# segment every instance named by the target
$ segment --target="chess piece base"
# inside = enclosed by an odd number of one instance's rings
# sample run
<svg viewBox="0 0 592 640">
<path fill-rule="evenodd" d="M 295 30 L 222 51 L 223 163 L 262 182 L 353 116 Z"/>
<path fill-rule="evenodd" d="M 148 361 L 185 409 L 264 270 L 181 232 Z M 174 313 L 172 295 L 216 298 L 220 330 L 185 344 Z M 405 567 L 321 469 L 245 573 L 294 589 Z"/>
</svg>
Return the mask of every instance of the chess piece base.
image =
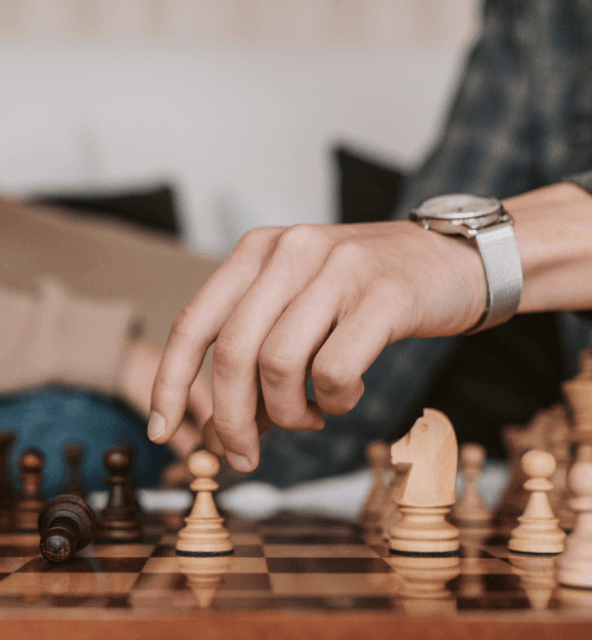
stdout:
<svg viewBox="0 0 592 640">
<path fill-rule="evenodd" d="M 451 508 L 447 507 L 415 507 L 399 505 L 402 518 L 398 523 L 391 527 L 389 546 L 392 553 L 411 556 L 437 557 L 458 555 L 460 546 L 458 529 L 444 519 Z"/>
<path fill-rule="evenodd" d="M 111 522 L 107 520 L 101 520 L 98 524 L 96 536 L 97 540 L 111 540 L 121 542 L 136 542 L 142 539 L 142 532 L 139 523 L 132 521 L 115 521 Z"/>
<path fill-rule="evenodd" d="M 531 554 L 552 555 L 557 555 L 563 552 L 566 534 L 556 524 L 560 521 L 556 518 L 550 519 L 544 518 L 538 519 L 522 517 L 517 518 L 520 524 L 512 531 L 508 546 L 509 550 L 515 552 Z"/>
<path fill-rule="evenodd" d="M 188 557 L 212 557 L 232 554 L 234 550 L 229 537 L 229 533 L 223 526 L 224 519 L 220 517 L 199 518 L 195 516 L 190 516 L 185 519 L 186 527 L 180 530 L 176 546 L 177 555 Z"/>
<path fill-rule="evenodd" d="M 583 562 L 580 560 L 577 562 L 558 562 L 556 575 L 558 583 L 565 586 L 592 589 L 592 562 Z"/>
</svg>

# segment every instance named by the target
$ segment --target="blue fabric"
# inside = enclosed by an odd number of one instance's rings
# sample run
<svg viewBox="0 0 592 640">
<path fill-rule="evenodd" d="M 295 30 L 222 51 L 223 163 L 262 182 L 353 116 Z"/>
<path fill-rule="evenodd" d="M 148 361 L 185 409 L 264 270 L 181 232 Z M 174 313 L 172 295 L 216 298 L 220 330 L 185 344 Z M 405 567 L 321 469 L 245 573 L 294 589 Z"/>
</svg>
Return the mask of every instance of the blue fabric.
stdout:
<svg viewBox="0 0 592 640">
<path fill-rule="evenodd" d="M 118 399 L 94 392 L 52 385 L 0 397 L 0 430 L 14 432 L 17 439 L 10 452 L 10 473 L 14 488 L 20 489 L 18 459 L 23 448 L 34 447 L 40 449 L 46 458 L 43 489 L 47 497 L 58 494 L 65 479 L 66 466 L 63 454 L 64 446 L 73 441 L 84 445 L 86 451 L 83 466 L 84 479 L 89 490 L 107 489 L 105 480 L 107 473 L 102 464 L 103 453 L 113 445 L 125 443 L 131 445 L 135 453 L 134 468 L 134 479 L 139 487 L 157 484 L 163 468 L 175 458 L 167 447 L 153 444 L 146 436 L 146 420 Z"/>
</svg>

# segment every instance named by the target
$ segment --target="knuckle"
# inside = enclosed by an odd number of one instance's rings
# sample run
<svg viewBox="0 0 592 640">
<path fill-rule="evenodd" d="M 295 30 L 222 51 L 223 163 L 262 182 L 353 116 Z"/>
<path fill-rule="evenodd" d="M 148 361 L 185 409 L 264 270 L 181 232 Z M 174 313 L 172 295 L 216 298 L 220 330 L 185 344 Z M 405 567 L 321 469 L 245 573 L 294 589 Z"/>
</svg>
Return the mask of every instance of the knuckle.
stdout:
<svg viewBox="0 0 592 640">
<path fill-rule="evenodd" d="M 330 364 L 315 361 L 313 363 L 311 372 L 314 385 L 315 391 L 326 396 L 331 396 L 340 394 L 351 384 L 350 375 L 346 369 Z"/>
<path fill-rule="evenodd" d="M 335 267 L 341 269 L 347 268 L 348 269 L 357 268 L 357 265 L 366 264 L 367 256 L 365 250 L 356 240 L 345 240 L 335 245 L 331 250 L 329 257 L 329 263 Z"/>
<path fill-rule="evenodd" d="M 278 241 L 278 248 L 283 249 L 287 248 L 292 249 L 300 249 L 308 247 L 312 242 L 316 242 L 318 238 L 323 235 L 319 227 L 311 224 L 301 223 L 286 228 L 282 233 Z"/>
<path fill-rule="evenodd" d="M 247 259 L 250 261 L 254 259 L 261 261 L 269 250 L 270 242 L 274 235 L 277 235 L 277 230 L 272 228 L 256 227 L 245 232 L 235 245 L 231 253 L 231 259 L 241 261 Z"/>
<path fill-rule="evenodd" d="M 244 425 L 241 424 L 231 419 L 216 415 L 214 416 L 215 434 L 219 437 L 223 444 L 227 442 L 243 429 Z"/>
<path fill-rule="evenodd" d="M 184 338 L 190 337 L 192 333 L 192 319 L 187 307 L 185 307 L 178 313 L 173 322 L 171 332 L 173 336 Z"/>
<path fill-rule="evenodd" d="M 259 362 L 260 376 L 267 383 L 272 386 L 276 386 L 286 380 L 290 374 L 294 369 L 294 360 L 287 354 L 282 353 L 277 350 L 264 345 L 261 350 L 259 357 Z"/>
<path fill-rule="evenodd" d="M 265 254 L 269 248 L 271 242 L 278 234 L 278 229 L 274 227 L 254 227 L 245 232 L 236 245 L 232 253 L 237 254 L 253 256 L 261 256 Z"/>
<path fill-rule="evenodd" d="M 245 232 L 236 245 L 236 248 L 251 249 L 260 245 L 268 236 L 268 230 L 263 227 L 254 227 Z"/>
<path fill-rule="evenodd" d="M 216 340 L 213 351 L 213 368 L 218 371 L 231 369 L 239 367 L 240 369 L 245 364 L 246 358 L 245 348 L 241 341 L 233 335 L 221 332 Z"/>
</svg>

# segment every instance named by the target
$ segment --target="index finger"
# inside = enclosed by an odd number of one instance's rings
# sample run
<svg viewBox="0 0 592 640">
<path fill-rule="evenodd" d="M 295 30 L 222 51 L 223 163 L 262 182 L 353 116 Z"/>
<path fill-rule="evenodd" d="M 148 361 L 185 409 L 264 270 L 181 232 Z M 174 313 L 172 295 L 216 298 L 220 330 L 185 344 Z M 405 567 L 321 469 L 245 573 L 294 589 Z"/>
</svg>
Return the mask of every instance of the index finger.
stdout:
<svg viewBox="0 0 592 640">
<path fill-rule="evenodd" d="M 189 305 L 180 312 L 174 321 L 164 354 L 161 360 L 153 385 L 148 435 L 151 440 L 158 443 L 164 443 L 175 433 L 182 421 L 188 401 L 190 387 L 201 367 L 206 350 L 215 340 L 230 313 L 259 272 L 263 262 L 281 229 L 277 228 L 256 229 L 244 236 L 228 259 L 212 276 L 198 292 Z"/>
</svg>

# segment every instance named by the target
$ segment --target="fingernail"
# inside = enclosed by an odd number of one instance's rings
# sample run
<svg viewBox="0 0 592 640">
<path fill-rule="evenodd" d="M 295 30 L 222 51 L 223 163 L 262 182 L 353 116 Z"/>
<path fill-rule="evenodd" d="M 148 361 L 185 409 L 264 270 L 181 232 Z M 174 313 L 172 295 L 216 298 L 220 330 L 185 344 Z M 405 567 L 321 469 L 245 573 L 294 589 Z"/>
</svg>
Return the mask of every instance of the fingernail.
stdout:
<svg viewBox="0 0 592 640">
<path fill-rule="evenodd" d="M 252 466 L 248 459 L 244 456 L 232 453 L 233 452 L 226 452 L 226 457 L 228 461 L 235 470 L 244 472 L 248 472 L 252 470 Z"/>
<path fill-rule="evenodd" d="M 147 431 L 148 436 L 153 442 L 157 442 L 162 439 L 166 432 L 166 422 L 163 416 L 156 412 L 153 411 L 150 413 Z"/>
</svg>

